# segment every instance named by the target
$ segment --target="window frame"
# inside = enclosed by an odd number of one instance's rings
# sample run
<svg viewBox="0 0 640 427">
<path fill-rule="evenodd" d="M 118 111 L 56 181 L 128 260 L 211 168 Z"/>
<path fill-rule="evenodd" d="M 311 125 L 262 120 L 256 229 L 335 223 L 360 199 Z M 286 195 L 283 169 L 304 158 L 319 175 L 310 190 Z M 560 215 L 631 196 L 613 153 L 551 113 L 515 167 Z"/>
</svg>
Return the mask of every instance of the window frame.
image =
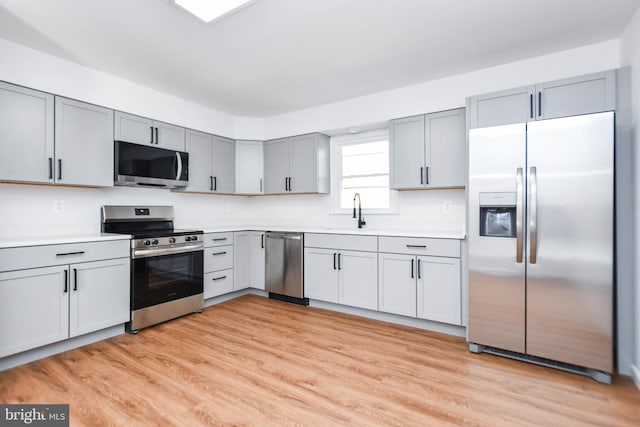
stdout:
<svg viewBox="0 0 640 427">
<path fill-rule="evenodd" d="M 345 208 L 340 208 L 340 192 L 339 183 L 341 182 L 342 160 L 342 147 L 346 145 L 353 145 L 379 141 L 382 139 L 389 141 L 389 133 L 388 128 L 384 128 L 355 134 L 348 134 L 333 136 L 330 138 L 331 194 L 331 214 L 338 215 L 352 215 L 353 211 L 353 207 Z M 398 214 L 398 191 L 389 189 L 389 208 L 367 208 L 366 200 L 363 200 L 362 207 L 365 215 Z M 389 169 L 389 185 L 391 181 L 391 169 Z"/>
</svg>

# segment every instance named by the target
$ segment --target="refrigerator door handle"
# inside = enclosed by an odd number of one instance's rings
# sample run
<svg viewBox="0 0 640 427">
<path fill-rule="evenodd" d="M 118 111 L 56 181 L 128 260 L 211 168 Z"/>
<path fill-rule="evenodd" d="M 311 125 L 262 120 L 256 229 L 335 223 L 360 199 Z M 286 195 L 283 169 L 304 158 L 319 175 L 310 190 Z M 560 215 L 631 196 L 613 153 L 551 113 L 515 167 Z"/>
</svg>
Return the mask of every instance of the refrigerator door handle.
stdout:
<svg viewBox="0 0 640 427">
<path fill-rule="evenodd" d="M 523 235 L 522 231 L 524 211 L 523 210 L 523 200 L 524 196 L 523 185 L 523 168 L 517 168 L 516 183 L 516 256 L 516 263 L 523 263 Z"/>
<path fill-rule="evenodd" d="M 536 264 L 537 260 L 537 174 L 536 167 L 530 167 L 529 180 L 530 185 L 529 192 L 529 226 L 530 234 L 529 238 L 530 244 L 530 264 Z"/>
</svg>

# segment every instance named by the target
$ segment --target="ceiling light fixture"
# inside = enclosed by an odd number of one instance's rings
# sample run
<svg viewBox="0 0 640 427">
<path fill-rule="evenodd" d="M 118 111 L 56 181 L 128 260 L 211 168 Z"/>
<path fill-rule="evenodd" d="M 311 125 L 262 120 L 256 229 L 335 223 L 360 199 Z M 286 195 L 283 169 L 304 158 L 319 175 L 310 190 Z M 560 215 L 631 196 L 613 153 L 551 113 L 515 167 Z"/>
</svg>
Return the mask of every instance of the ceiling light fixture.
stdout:
<svg viewBox="0 0 640 427">
<path fill-rule="evenodd" d="M 218 20 L 237 12 L 242 9 L 258 1 L 259 0 L 171 0 L 174 4 L 194 15 L 205 22 L 208 23 Z"/>
</svg>

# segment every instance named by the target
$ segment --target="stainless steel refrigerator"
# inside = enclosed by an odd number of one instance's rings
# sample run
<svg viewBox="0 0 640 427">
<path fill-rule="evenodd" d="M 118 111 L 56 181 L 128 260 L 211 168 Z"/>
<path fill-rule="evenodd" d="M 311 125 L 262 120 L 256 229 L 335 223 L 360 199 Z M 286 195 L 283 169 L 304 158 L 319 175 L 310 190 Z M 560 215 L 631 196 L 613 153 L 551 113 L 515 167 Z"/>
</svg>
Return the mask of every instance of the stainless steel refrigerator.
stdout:
<svg viewBox="0 0 640 427">
<path fill-rule="evenodd" d="M 587 374 L 602 382 L 610 382 L 613 365 L 614 224 L 614 112 L 602 113 L 471 130 L 469 136 L 469 176 L 468 197 L 469 219 L 469 307 L 468 338 L 471 351 L 484 351 L 528 360 Z"/>
</svg>

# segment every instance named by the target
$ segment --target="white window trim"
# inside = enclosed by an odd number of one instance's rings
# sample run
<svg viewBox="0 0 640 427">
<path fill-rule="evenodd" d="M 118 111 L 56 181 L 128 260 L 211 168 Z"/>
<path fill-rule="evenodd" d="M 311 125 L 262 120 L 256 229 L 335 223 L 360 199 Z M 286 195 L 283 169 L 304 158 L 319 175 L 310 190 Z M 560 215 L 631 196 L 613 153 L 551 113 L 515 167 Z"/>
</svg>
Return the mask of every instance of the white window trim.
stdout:
<svg viewBox="0 0 640 427">
<path fill-rule="evenodd" d="M 389 139 L 389 133 L 387 128 L 352 134 L 340 135 L 331 137 L 330 144 L 331 187 L 331 209 L 330 213 L 336 215 L 353 215 L 353 208 L 339 208 L 339 202 L 338 174 L 341 169 L 341 159 L 338 158 L 339 147 L 343 145 L 378 141 L 382 138 Z M 363 214 L 369 215 L 392 214 L 398 214 L 398 191 L 390 190 L 390 207 L 385 209 L 381 208 L 367 208 L 366 200 L 362 201 Z"/>
</svg>

